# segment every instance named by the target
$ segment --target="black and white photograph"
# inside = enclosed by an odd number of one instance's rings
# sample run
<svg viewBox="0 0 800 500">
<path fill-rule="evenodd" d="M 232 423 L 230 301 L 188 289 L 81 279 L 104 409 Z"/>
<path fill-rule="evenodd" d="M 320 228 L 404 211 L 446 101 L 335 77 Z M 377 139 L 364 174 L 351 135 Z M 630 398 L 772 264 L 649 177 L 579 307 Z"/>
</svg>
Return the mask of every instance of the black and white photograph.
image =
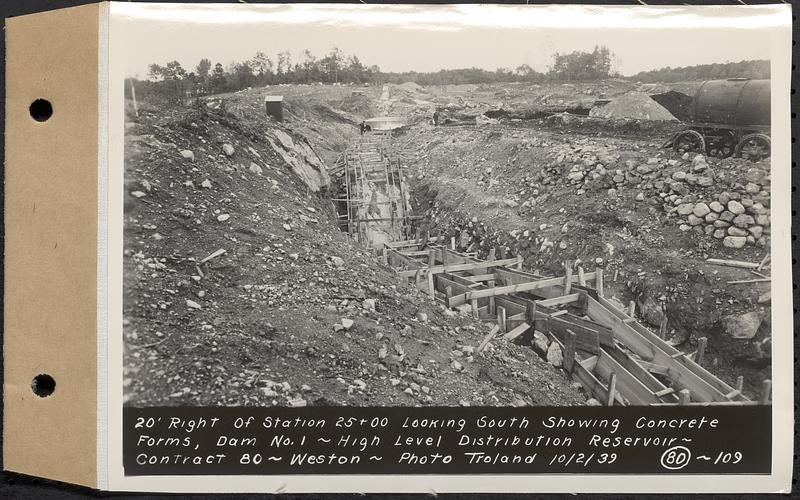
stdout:
<svg viewBox="0 0 800 500">
<path fill-rule="evenodd" d="M 126 406 L 515 406 L 770 405 L 772 376 L 771 263 L 771 50 L 758 29 L 658 27 L 658 15 L 643 18 L 648 30 L 594 26 L 565 27 L 540 18 L 532 28 L 523 9 L 495 6 L 483 25 L 464 7 L 393 6 L 390 17 L 375 9 L 268 6 L 222 11 L 211 6 L 145 5 L 127 21 L 125 37 L 143 42 L 126 47 L 124 161 L 123 393 Z"/>
</svg>

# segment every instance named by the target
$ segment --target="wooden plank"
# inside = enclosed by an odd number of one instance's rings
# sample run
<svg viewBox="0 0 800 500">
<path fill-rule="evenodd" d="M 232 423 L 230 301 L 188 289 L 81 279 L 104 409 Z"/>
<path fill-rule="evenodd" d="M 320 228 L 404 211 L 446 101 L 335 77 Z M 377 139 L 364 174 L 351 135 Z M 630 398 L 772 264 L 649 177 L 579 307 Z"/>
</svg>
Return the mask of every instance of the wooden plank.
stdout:
<svg viewBox="0 0 800 500">
<path fill-rule="evenodd" d="M 484 282 L 489 281 L 496 280 L 496 274 L 492 273 L 493 274 L 484 274 L 476 275 L 462 276 L 466 279 L 475 282 Z"/>
<path fill-rule="evenodd" d="M 707 384 L 711 385 L 718 393 L 725 394 L 731 392 L 733 388 L 687 357 L 682 356 L 675 360 L 695 374 Z M 646 341 L 650 342 L 666 353 L 671 356 L 682 352 L 655 334 L 638 322 L 632 322 L 628 326 L 643 337 Z M 597 301 L 608 311 L 618 317 L 627 317 L 625 314 L 615 308 L 612 304 L 602 297 L 598 297 Z M 744 400 L 748 399 L 742 395 L 738 395 L 737 399 Z M 641 355 L 639 356 L 648 361 L 648 359 Z"/>
<path fill-rule="evenodd" d="M 419 246 L 427 242 L 438 242 L 442 237 L 430 237 L 432 238 L 425 239 L 425 238 L 409 240 L 402 240 L 398 241 L 386 242 L 384 244 L 389 247 L 394 249 L 401 248 L 411 247 L 415 246 Z"/>
<path fill-rule="evenodd" d="M 617 389 L 632 405 L 647 405 L 662 402 L 646 386 L 603 350 L 601 350 L 595 369 L 595 373 L 604 378 L 609 379 L 612 373 L 616 375 L 616 381 Z"/>
<path fill-rule="evenodd" d="M 446 267 L 441 265 L 433 266 L 430 270 L 435 274 L 449 272 L 461 271 L 475 269 L 484 269 L 496 266 L 501 267 L 515 264 L 517 261 L 517 257 L 509 259 L 499 260 L 491 262 L 469 262 L 467 263 L 450 265 Z M 402 276 L 409 276 L 413 275 L 413 272 L 407 271 L 398 271 L 398 274 Z"/>
<path fill-rule="evenodd" d="M 611 356 L 621 365 L 641 382 L 652 392 L 657 394 L 666 390 L 667 388 L 663 383 L 656 378 L 643 366 L 635 359 L 625 352 L 615 347 L 616 348 L 606 348 L 605 352 Z M 677 401 L 676 396 L 669 396 L 663 395 L 661 401 Z"/>
<path fill-rule="evenodd" d="M 509 341 L 511 341 L 515 339 L 527 331 L 531 326 L 527 323 L 522 323 L 504 335 L 503 338 Z"/>
<path fill-rule="evenodd" d="M 600 352 L 599 334 L 595 331 L 583 328 L 575 328 L 575 325 L 557 318 L 549 317 L 544 322 L 544 328 L 559 339 L 561 343 L 566 344 L 571 332 L 576 336 L 576 348 L 590 353 L 597 354 Z"/>
<path fill-rule="evenodd" d="M 581 296 L 577 293 L 566 295 L 560 297 L 556 297 L 549 299 L 547 299 L 536 301 L 539 305 L 546 307 L 557 307 L 562 305 L 566 305 L 574 303 L 578 301 Z"/>
<path fill-rule="evenodd" d="M 616 382 L 617 378 L 615 373 L 612 372 L 610 376 L 610 382 L 609 380 L 608 390 L 609 394 L 607 402 L 607 406 L 613 406 L 614 398 L 616 391 Z"/>
<path fill-rule="evenodd" d="M 501 306 L 497 308 L 497 323 L 500 328 L 500 331 L 507 332 L 506 321 L 506 309 Z"/>
<path fill-rule="evenodd" d="M 495 287 L 491 289 L 473 291 L 469 292 L 465 300 L 470 300 L 474 298 L 488 297 L 490 296 L 505 295 L 538 289 L 548 287 L 555 285 L 559 285 L 564 283 L 565 278 L 551 278 L 533 282 L 523 283 L 505 286 Z"/>
<path fill-rule="evenodd" d="M 397 267 L 399 262 L 408 267 L 412 269 L 416 269 L 424 267 L 424 264 L 420 262 L 410 258 L 390 248 L 387 251 L 387 255 L 392 263 L 394 267 Z M 413 271 L 406 271 L 406 277 L 410 277 L 413 276 Z"/>
<path fill-rule="evenodd" d="M 722 393 L 684 365 L 672 359 L 671 356 L 654 343 L 637 332 L 630 324 L 626 324 L 618 317 L 594 299 L 588 298 L 588 315 L 595 321 L 610 327 L 614 332 L 614 336 L 638 356 L 644 360 L 668 367 L 668 377 L 678 389 L 689 388 L 697 399 L 705 401 L 726 401 L 725 393 L 729 392 Z M 598 300 L 603 300 L 600 296 Z"/>
<path fill-rule="evenodd" d="M 742 261 L 729 260 L 723 259 L 710 258 L 705 261 L 710 264 L 741 268 L 750 269 L 759 269 L 759 264 Z"/>
</svg>

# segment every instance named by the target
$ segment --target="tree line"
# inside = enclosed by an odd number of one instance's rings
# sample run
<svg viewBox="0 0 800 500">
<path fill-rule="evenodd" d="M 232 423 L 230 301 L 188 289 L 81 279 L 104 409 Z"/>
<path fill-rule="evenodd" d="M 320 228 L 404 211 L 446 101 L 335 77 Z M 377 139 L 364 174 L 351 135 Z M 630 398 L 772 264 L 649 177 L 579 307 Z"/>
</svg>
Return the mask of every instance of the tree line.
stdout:
<svg viewBox="0 0 800 500">
<path fill-rule="evenodd" d="M 770 79 L 770 60 L 746 60 L 745 61 L 708 64 L 673 68 L 669 67 L 637 73 L 631 77 L 632 80 L 647 83 L 654 83 L 658 82 L 669 83 L 681 81 L 706 80 L 734 78 Z"/>
<path fill-rule="evenodd" d="M 174 98 L 238 91 L 246 88 L 288 83 L 293 84 L 325 83 L 330 84 L 373 84 L 413 82 L 421 85 L 482 84 L 505 82 L 531 82 L 535 83 L 573 81 L 591 81 L 622 77 L 612 64 L 613 54 L 606 46 L 595 46 L 591 52 L 581 51 L 553 54 L 551 63 L 546 72 L 538 72 L 526 64 L 512 68 L 498 68 L 494 71 L 479 68 L 445 69 L 433 72 L 384 72 L 376 65 L 367 66 L 355 55 L 346 55 L 335 46 L 324 57 L 317 57 L 306 49 L 296 61 L 290 52 L 284 51 L 272 56 L 259 51 L 249 60 L 226 65 L 203 58 L 195 68 L 186 69 L 177 60 L 162 64 L 150 64 L 147 79 L 131 81 L 140 96 L 156 96 Z M 665 68 L 636 74 L 631 79 L 644 82 L 663 82 L 734 77 L 769 78 L 769 61 L 743 61 L 741 62 L 693 66 L 682 68 Z"/>
</svg>

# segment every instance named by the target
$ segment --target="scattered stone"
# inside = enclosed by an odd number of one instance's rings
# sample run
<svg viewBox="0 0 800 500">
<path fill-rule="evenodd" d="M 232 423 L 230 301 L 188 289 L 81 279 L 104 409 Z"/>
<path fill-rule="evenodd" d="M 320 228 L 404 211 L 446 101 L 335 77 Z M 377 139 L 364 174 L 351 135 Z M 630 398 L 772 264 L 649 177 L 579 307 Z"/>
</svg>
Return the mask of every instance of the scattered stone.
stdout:
<svg viewBox="0 0 800 500">
<path fill-rule="evenodd" d="M 723 205 L 718 201 L 712 201 L 709 205 L 710 209 L 717 213 L 722 213 L 725 209 L 724 205 Z"/>
<path fill-rule="evenodd" d="M 130 195 L 138 199 L 143 197 L 147 194 L 141 191 L 134 191 L 130 193 L 132 194 Z"/>
<path fill-rule="evenodd" d="M 693 212 L 694 208 L 694 204 L 690 203 L 684 203 L 677 206 L 677 213 L 682 216 L 685 216 Z"/>
<path fill-rule="evenodd" d="M 337 256 L 332 256 L 331 258 L 331 262 L 337 267 L 342 267 L 344 264 L 344 260 L 341 258 Z"/>
<path fill-rule="evenodd" d="M 730 200 L 727 205 L 728 210 L 735 215 L 739 215 L 745 213 L 745 208 L 743 204 L 738 201 L 734 200 Z"/>
<path fill-rule="evenodd" d="M 201 184 L 201 187 L 206 188 L 208 188 L 207 189 L 212 187 L 212 185 L 209 179 L 205 179 Z"/>
<path fill-rule="evenodd" d="M 222 145 L 222 148 L 224 152 L 227 156 L 232 156 L 234 153 L 234 148 L 231 144 L 226 143 Z"/>
<path fill-rule="evenodd" d="M 734 218 L 732 222 L 736 226 L 741 228 L 745 228 L 750 225 L 753 225 L 755 222 L 754 218 L 750 215 L 746 214 L 740 214 Z"/>
<path fill-rule="evenodd" d="M 755 335 L 762 322 L 761 315 L 756 310 L 748 313 L 737 315 L 732 315 L 722 318 L 722 324 L 725 331 L 732 337 L 736 339 L 752 339 Z"/>
<path fill-rule="evenodd" d="M 744 247 L 747 241 L 746 237 L 736 236 L 728 236 L 723 239 L 723 244 L 725 247 L 738 249 Z"/>
<path fill-rule="evenodd" d="M 286 231 L 292 231 L 292 227 L 288 223 L 284 223 L 282 226 Z"/>
<path fill-rule="evenodd" d="M 217 220 L 220 222 L 224 222 L 228 220 L 230 217 L 230 215 L 228 214 L 221 214 L 217 216 Z"/>
<path fill-rule="evenodd" d="M 421 311 L 416 314 L 416 317 L 420 323 L 425 323 L 428 321 L 428 318 L 427 314 Z"/>
<path fill-rule="evenodd" d="M 375 311 L 376 306 L 376 302 L 375 299 L 365 299 L 362 304 L 364 309 L 370 311 Z"/>
<path fill-rule="evenodd" d="M 202 309 L 202 306 L 196 302 L 190 299 L 186 299 L 186 306 L 192 309 Z"/>
<path fill-rule="evenodd" d="M 345 330 L 349 330 L 354 325 L 354 321 L 350 319 L 346 318 L 342 318 L 341 320 L 341 324 L 342 326 Z"/>
<path fill-rule="evenodd" d="M 677 171 L 672 174 L 671 178 L 674 180 L 680 181 L 685 180 L 687 175 L 686 172 L 681 171 Z"/>
<path fill-rule="evenodd" d="M 252 161 L 249 167 L 249 171 L 256 174 L 260 174 L 259 175 L 263 173 L 263 169 L 260 166 L 253 162 Z"/>
<path fill-rule="evenodd" d="M 180 151 L 180 154 L 183 158 L 188 159 L 191 161 L 194 161 L 194 154 L 192 151 L 188 150 L 184 150 Z"/>
<path fill-rule="evenodd" d="M 709 207 L 705 202 L 700 202 L 694 206 L 692 213 L 698 217 L 705 217 L 710 211 Z"/>
<path fill-rule="evenodd" d="M 597 399 L 593 398 L 589 398 L 586 402 L 586 405 L 589 406 L 602 406 L 602 405 Z"/>
</svg>

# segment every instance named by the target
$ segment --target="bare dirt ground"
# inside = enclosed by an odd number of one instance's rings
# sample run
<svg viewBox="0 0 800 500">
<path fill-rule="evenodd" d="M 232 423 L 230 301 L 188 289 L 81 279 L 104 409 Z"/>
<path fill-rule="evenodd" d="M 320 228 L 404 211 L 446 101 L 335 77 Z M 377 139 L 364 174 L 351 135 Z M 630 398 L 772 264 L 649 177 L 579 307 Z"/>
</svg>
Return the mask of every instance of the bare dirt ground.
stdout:
<svg viewBox="0 0 800 500">
<path fill-rule="evenodd" d="M 599 262 L 606 267 L 607 287 L 625 305 L 634 300 L 639 318 L 657 327 L 665 303 L 672 340 L 689 353 L 701 335 L 710 339 L 704 365 L 729 383 L 744 374 L 746 394 L 752 395 L 769 375 L 771 329 L 765 283 L 733 285 L 726 282 L 756 278 L 747 270 L 707 265 L 707 256 L 759 262 L 769 247 L 769 164 L 734 160 L 695 160 L 660 148 L 675 124 L 599 119 L 551 112 L 598 98 L 646 88 L 627 82 L 602 82 L 597 84 L 536 86 L 512 85 L 423 88 L 410 84 L 391 86 L 388 98 L 381 100 L 382 87 L 282 86 L 208 98 L 211 107 L 145 106 L 141 118 L 129 118 L 126 140 L 125 289 L 125 396 L 128 405 L 584 405 L 587 395 L 527 346 L 494 343 L 483 355 L 473 351 L 491 326 L 445 311 L 416 290 L 399 284 L 392 271 L 338 230 L 328 187 L 314 193 L 265 137 L 282 130 L 298 143 L 305 139 L 329 168 L 355 135 L 362 120 L 379 113 L 408 116 L 412 125 L 394 140 L 397 151 L 403 155 L 417 213 L 428 216 L 430 228 L 460 237 L 462 247 L 474 243 L 481 253 L 498 244 L 524 256 L 526 268 L 562 275 L 562 261 L 579 259 L 589 271 Z M 505 109 L 479 126 L 433 127 L 429 120 L 435 107 L 450 105 L 467 117 Z M 285 95 L 287 120 L 281 126 L 264 118 L 263 95 Z M 746 330 L 751 336 L 733 339 L 732 333 Z M 225 253 L 200 263 L 221 248 Z"/>
<path fill-rule="evenodd" d="M 143 106 L 141 117 L 128 122 L 126 141 L 126 196 L 124 273 L 125 396 L 127 405 L 583 405 L 587 396 L 527 347 L 510 344 L 493 346 L 480 355 L 473 351 L 490 327 L 467 318 L 448 316 L 417 290 L 399 285 L 393 272 L 338 230 L 332 206 L 325 192 L 313 193 L 265 139 L 264 132 L 279 129 L 294 134 L 290 127 L 279 127 L 254 114 L 239 116 L 232 111 Z M 226 252 L 201 263 L 220 249 Z"/>
</svg>

